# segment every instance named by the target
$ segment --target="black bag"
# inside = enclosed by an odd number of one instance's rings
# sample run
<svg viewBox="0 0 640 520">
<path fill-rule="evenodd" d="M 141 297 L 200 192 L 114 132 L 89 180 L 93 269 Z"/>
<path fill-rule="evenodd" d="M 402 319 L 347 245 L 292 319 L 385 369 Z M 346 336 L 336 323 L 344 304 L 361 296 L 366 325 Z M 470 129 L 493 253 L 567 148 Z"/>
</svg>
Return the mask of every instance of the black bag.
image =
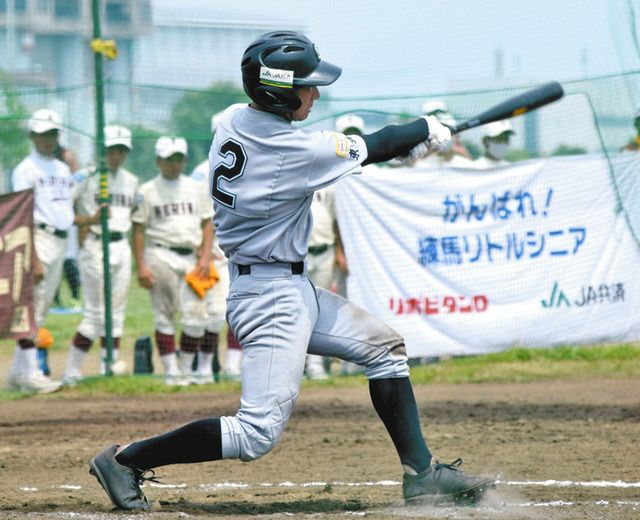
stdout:
<svg viewBox="0 0 640 520">
<path fill-rule="evenodd" d="M 151 338 L 148 336 L 138 337 L 135 343 L 134 352 L 134 374 L 152 374 L 154 370 L 152 359 L 152 351 L 153 353 Z"/>
</svg>

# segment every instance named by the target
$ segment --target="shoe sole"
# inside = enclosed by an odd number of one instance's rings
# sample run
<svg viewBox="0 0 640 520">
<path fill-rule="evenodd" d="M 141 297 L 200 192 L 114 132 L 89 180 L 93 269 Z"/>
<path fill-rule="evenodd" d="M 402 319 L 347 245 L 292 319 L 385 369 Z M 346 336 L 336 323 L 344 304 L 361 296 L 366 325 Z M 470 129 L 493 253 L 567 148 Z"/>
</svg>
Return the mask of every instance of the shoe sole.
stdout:
<svg viewBox="0 0 640 520">
<path fill-rule="evenodd" d="M 101 486 L 107 494 L 109 498 L 114 505 L 119 508 L 114 499 L 109 491 L 103 476 L 100 470 L 95 462 L 95 458 L 90 461 L 90 469 L 89 473 L 96 478 Z"/>
<path fill-rule="evenodd" d="M 62 384 L 47 388 L 38 388 L 23 386 L 20 387 L 20 391 L 27 393 L 34 394 L 46 394 L 53 393 L 58 391 L 62 389 Z"/>
<path fill-rule="evenodd" d="M 421 495 L 411 498 L 405 500 L 405 504 L 409 506 L 420 505 L 430 505 L 435 506 L 448 505 L 471 506 L 476 506 L 488 490 L 496 487 L 496 479 L 488 479 L 460 492 L 446 495 Z"/>
</svg>

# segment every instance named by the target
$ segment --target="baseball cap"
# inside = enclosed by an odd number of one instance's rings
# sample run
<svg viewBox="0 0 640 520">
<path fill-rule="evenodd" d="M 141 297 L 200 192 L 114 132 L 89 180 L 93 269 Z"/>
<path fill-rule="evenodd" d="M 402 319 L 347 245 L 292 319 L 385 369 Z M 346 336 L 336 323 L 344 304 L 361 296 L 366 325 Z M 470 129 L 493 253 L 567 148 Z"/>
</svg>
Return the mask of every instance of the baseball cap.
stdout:
<svg viewBox="0 0 640 520">
<path fill-rule="evenodd" d="M 62 130 L 62 122 L 60 116 L 54 111 L 50 109 L 39 109 L 33 113 L 29 120 L 27 125 L 30 132 L 41 134 L 53 130 Z"/>
<path fill-rule="evenodd" d="M 509 135 L 513 135 L 515 133 L 512 129 L 510 122 L 507 120 L 502 120 L 500 121 L 493 122 L 482 126 L 483 136 L 496 137 L 505 133 L 506 131 Z"/>
<path fill-rule="evenodd" d="M 106 148 L 118 145 L 124 146 L 130 150 L 133 149 L 131 138 L 131 131 L 125 127 L 114 125 L 104 127 L 104 144 Z"/>
<path fill-rule="evenodd" d="M 428 116 L 432 116 L 436 118 L 438 122 L 439 122 L 450 127 L 456 126 L 457 122 L 453 115 L 449 112 L 445 103 L 439 100 L 429 101 L 423 103 L 422 108 L 422 113 Z"/>
<path fill-rule="evenodd" d="M 226 110 L 234 110 L 248 106 L 246 103 L 236 103 L 231 105 L 226 109 L 219 112 L 215 114 L 211 117 L 211 134 L 215 133 L 217 125 Z"/>
<path fill-rule="evenodd" d="M 358 130 L 361 134 L 364 130 L 364 120 L 360 116 L 352 114 L 347 114 L 337 118 L 335 122 L 335 131 L 343 133 L 348 129 L 352 128 Z"/>
<path fill-rule="evenodd" d="M 173 155 L 178 153 L 186 156 L 187 154 L 188 148 L 186 140 L 182 138 L 177 138 L 162 136 L 157 141 L 155 147 L 156 156 L 165 159 Z"/>
<path fill-rule="evenodd" d="M 430 101 L 423 102 L 422 109 L 422 113 L 425 115 L 434 115 L 438 112 L 448 112 L 446 104 L 442 101 L 438 100 L 434 100 Z"/>
</svg>

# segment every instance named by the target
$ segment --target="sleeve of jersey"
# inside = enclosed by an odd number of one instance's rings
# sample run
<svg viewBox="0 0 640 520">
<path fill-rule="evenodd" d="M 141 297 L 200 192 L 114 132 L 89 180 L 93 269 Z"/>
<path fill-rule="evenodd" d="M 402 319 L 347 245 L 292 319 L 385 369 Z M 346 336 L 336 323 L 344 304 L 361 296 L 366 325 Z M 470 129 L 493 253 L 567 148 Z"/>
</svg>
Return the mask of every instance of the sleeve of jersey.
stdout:
<svg viewBox="0 0 640 520">
<path fill-rule="evenodd" d="M 34 187 L 34 183 L 33 176 L 29 168 L 23 168 L 21 164 L 13 170 L 12 177 L 12 188 L 15 192 L 24 190 L 29 189 Z"/>
<path fill-rule="evenodd" d="M 138 224 L 146 224 L 149 217 L 148 204 L 145 197 L 143 188 L 142 187 L 135 193 L 134 200 L 131 215 L 131 221 Z"/>
<path fill-rule="evenodd" d="M 202 189 L 202 181 L 200 181 L 200 187 L 199 191 L 200 199 L 200 206 L 202 209 L 202 213 L 201 217 L 203 221 L 204 220 L 212 218 L 214 213 L 213 206 L 213 202 L 209 194 L 207 189 Z"/>
<path fill-rule="evenodd" d="M 425 119 L 421 118 L 411 123 L 400 125 L 389 125 L 376 132 L 362 136 L 368 151 L 367 159 L 363 161 L 363 165 L 387 161 L 399 156 L 404 156 L 415 146 L 429 137 L 429 130 L 428 125 Z"/>
<path fill-rule="evenodd" d="M 309 146 L 316 151 L 316 155 L 308 170 L 307 179 L 307 193 L 319 190 L 334 183 L 346 175 L 361 173 L 361 163 L 367 159 L 367 148 L 361 137 L 353 135 L 348 136 L 337 132 L 319 131 L 310 134 Z"/>
</svg>

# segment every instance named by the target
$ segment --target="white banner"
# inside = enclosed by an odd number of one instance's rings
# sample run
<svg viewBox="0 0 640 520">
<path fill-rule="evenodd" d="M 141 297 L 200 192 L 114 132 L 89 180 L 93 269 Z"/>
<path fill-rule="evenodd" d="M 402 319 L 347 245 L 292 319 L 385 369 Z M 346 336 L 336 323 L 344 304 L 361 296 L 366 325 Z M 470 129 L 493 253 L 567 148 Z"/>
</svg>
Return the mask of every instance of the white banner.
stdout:
<svg viewBox="0 0 640 520">
<path fill-rule="evenodd" d="M 339 224 L 349 264 L 348 297 L 404 335 L 410 357 L 474 354 L 503 350 L 515 346 L 538 347 L 633 340 L 640 338 L 640 252 L 617 202 L 607 161 L 598 156 L 572 156 L 528 161 L 490 170 L 365 167 L 363 175 L 349 177 L 337 185 L 337 207 Z"/>
</svg>

